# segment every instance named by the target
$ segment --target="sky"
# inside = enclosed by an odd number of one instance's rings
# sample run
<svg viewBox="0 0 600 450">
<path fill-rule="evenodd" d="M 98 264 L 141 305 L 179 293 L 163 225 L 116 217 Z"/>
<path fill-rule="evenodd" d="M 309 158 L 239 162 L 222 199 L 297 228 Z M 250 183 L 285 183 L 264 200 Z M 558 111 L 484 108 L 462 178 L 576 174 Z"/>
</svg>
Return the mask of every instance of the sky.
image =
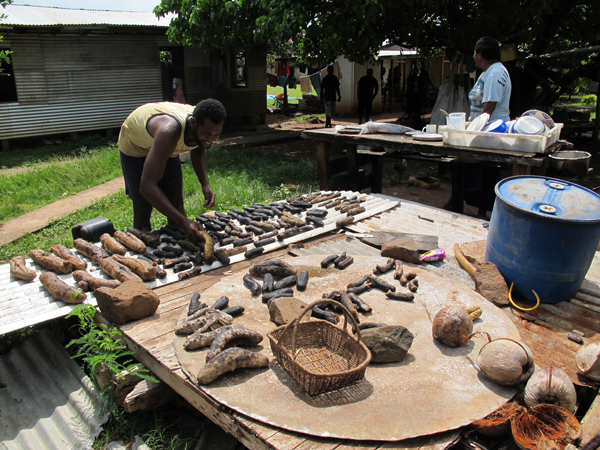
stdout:
<svg viewBox="0 0 600 450">
<path fill-rule="evenodd" d="M 114 10 L 127 11 L 142 11 L 151 12 L 155 6 L 159 4 L 161 0 L 15 0 L 11 3 L 16 4 L 38 6 L 50 6 L 66 8 L 79 9 Z"/>
</svg>

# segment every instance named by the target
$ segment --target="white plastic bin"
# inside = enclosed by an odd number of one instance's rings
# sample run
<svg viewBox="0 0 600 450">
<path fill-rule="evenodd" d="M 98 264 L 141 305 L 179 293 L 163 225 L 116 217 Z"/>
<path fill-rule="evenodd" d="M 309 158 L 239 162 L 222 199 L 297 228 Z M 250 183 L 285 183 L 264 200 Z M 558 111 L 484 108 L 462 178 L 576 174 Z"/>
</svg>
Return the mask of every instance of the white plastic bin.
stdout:
<svg viewBox="0 0 600 450">
<path fill-rule="evenodd" d="M 560 132 L 563 127 L 563 123 L 557 123 L 554 128 L 541 135 L 522 135 L 516 134 L 460 130 L 446 128 L 440 131 L 443 137 L 443 143 L 447 145 L 461 147 L 469 147 L 502 150 L 506 150 L 529 153 L 544 153 L 544 150 L 557 141 L 560 136 Z"/>
</svg>

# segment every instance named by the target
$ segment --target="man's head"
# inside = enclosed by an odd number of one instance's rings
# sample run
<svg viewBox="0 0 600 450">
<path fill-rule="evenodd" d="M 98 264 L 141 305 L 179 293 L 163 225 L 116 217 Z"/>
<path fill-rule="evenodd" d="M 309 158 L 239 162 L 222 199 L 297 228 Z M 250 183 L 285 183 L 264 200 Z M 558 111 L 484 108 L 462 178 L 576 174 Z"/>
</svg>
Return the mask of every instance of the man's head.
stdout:
<svg viewBox="0 0 600 450">
<path fill-rule="evenodd" d="M 373 70 L 372 68 L 368 68 L 366 72 L 367 76 L 373 76 Z"/>
<path fill-rule="evenodd" d="M 333 74 L 334 72 L 334 67 L 330 65 L 330 66 L 327 67 L 327 70 L 328 74 Z"/>
<path fill-rule="evenodd" d="M 207 150 L 220 136 L 226 117 L 226 111 L 222 103 L 214 99 L 206 99 L 197 104 L 190 119 L 190 123 L 194 132 L 194 137 L 198 145 L 202 147 Z"/>
<path fill-rule="evenodd" d="M 487 61 L 500 61 L 501 57 L 499 42 L 493 37 L 486 36 L 481 38 L 476 42 L 475 47 L 474 56 L 478 55 Z"/>
</svg>

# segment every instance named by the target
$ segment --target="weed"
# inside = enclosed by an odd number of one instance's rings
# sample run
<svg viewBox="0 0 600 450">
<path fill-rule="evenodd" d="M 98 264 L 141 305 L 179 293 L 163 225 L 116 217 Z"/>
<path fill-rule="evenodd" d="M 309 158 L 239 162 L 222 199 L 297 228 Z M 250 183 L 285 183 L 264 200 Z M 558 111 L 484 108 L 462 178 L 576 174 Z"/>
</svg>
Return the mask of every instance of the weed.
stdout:
<svg viewBox="0 0 600 450">
<path fill-rule="evenodd" d="M 66 345 L 67 349 L 76 345 L 77 350 L 73 358 L 81 358 L 87 368 L 93 383 L 99 389 L 104 400 L 109 405 L 111 412 L 116 413 L 116 406 L 113 401 L 112 388 L 110 384 L 103 389 L 98 386 L 94 374 L 98 373 L 101 368 L 107 368 L 116 375 L 121 376 L 121 372 L 125 371 L 145 379 L 158 382 L 155 378 L 151 376 L 149 371 L 138 363 L 134 363 L 130 356 L 134 354 L 121 342 L 122 333 L 117 327 L 109 327 L 104 324 L 97 324 L 94 319 L 97 311 L 92 305 L 79 304 L 65 318 L 76 317 L 79 321 L 79 326 L 82 336 L 72 340 Z"/>
</svg>

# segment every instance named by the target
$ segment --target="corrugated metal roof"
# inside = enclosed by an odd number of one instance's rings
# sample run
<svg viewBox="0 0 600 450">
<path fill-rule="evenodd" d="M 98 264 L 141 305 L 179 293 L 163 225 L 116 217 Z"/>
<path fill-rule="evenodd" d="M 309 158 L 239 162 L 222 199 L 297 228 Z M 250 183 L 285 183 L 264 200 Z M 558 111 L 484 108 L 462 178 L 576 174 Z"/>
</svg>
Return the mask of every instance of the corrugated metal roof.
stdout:
<svg viewBox="0 0 600 450">
<path fill-rule="evenodd" d="M 43 449 L 55 450 L 91 449 L 94 441 L 101 430 L 101 425 L 107 421 L 109 415 L 105 410 L 101 412 L 101 400 L 99 392 L 93 387 L 91 381 L 63 347 L 46 329 L 12 350 L 6 355 L 0 358 L 0 449 L 33 450 Z"/>
<path fill-rule="evenodd" d="M 29 282 L 16 279 L 10 275 L 10 264 L 0 265 L 0 334 L 6 333 L 55 318 L 67 315 L 75 307 L 54 299 L 43 287 L 38 276 L 46 269 L 34 263 L 31 259 L 26 259 L 26 265 L 36 271 L 38 275 L 33 281 Z M 265 246 L 265 253 L 308 238 L 334 230 L 336 226 L 335 222 L 345 214 L 335 211 L 328 215 L 324 227 L 320 227 Z M 368 196 L 367 200 L 362 204 L 367 210 L 355 216 L 356 220 L 360 220 L 371 215 L 378 214 L 396 205 L 397 200 Z M 168 268 L 166 278 L 145 282 L 149 287 L 153 288 L 179 281 L 179 276 L 172 268 Z M 110 277 L 103 272 L 87 258 L 79 255 L 88 262 L 88 272 L 94 276 L 106 279 Z M 205 264 L 201 267 L 203 273 L 223 267 L 221 263 L 216 261 L 211 264 Z M 71 273 L 59 275 L 60 279 L 70 286 L 77 285 Z M 232 263 L 245 259 L 244 253 L 230 257 Z M 96 300 L 92 294 L 88 292 L 86 303 L 96 305 Z M 348 191 L 340 191 L 349 198 L 359 193 Z M 128 252 L 126 256 L 135 256 L 135 252 Z M 223 248 L 232 248 L 231 243 Z M 221 248 L 219 244 L 215 248 Z M 168 245 L 164 243 L 160 246 Z"/>
<path fill-rule="evenodd" d="M 111 11 L 76 9 L 9 4 L 2 12 L 6 17 L 0 19 L 0 25 L 23 26 L 61 26 L 94 25 L 133 26 L 145 26 L 168 27 L 172 16 L 158 18 L 151 12 Z"/>
</svg>

